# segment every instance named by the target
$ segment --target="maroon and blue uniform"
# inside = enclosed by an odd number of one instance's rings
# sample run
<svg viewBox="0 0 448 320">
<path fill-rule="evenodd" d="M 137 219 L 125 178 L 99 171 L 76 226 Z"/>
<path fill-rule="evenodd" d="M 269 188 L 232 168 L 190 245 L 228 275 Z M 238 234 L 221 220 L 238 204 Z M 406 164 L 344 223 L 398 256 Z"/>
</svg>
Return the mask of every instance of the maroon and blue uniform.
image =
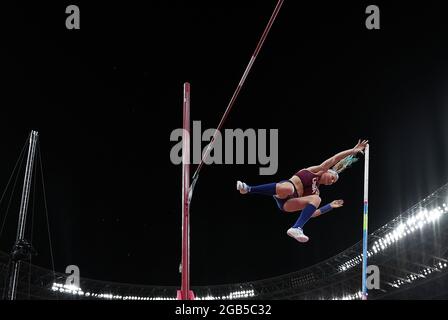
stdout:
<svg viewBox="0 0 448 320">
<path fill-rule="evenodd" d="M 316 194 L 319 195 L 319 180 L 320 176 L 306 169 L 303 169 L 294 174 L 299 177 L 302 183 L 303 187 L 303 192 L 302 196 L 307 196 Z M 280 199 L 274 195 L 274 197 L 280 210 L 284 211 L 283 207 L 286 202 L 290 199 L 300 197 L 293 182 L 289 180 L 283 180 L 282 182 L 288 182 L 292 184 L 294 189 L 294 193 L 286 198 L 284 199 Z"/>
<path fill-rule="evenodd" d="M 302 169 L 295 174 L 295 176 L 299 177 L 302 183 L 303 187 L 303 192 L 302 196 L 307 196 L 317 194 L 318 196 L 319 192 L 319 180 L 320 176 L 306 169 Z"/>
</svg>

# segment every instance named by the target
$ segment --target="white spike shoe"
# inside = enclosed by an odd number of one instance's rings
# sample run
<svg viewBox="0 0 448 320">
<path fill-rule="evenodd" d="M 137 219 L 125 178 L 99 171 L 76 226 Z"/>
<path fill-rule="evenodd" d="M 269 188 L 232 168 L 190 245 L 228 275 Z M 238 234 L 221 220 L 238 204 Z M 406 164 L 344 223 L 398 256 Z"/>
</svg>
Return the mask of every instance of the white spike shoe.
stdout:
<svg viewBox="0 0 448 320">
<path fill-rule="evenodd" d="M 291 237 L 302 243 L 308 242 L 309 238 L 304 234 L 302 229 L 300 228 L 290 228 L 289 230 L 288 228 L 287 234 Z"/>
<path fill-rule="evenodd" d="M 239 181 L 237 181 L 237 190 L 240 191 L 241 194 L 247 194 L 249 191 L 249 187 L 246 183 Z"/>
</svg>

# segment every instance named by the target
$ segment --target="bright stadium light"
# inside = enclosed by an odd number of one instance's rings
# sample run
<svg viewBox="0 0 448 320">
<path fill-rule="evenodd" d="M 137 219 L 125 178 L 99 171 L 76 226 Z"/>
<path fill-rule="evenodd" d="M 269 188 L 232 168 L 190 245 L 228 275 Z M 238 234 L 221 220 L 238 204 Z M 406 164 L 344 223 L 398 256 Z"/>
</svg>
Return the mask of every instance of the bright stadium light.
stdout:
<svg viewBox="0 0 448 320">
<path fill-rule="evenodd" d="M 410 215 L 390 232 L 383 236 L 378 238 L 367 252 L 368 258 L 372 257 L 380 252 L 384 251 L 394 244 L 410 235 L 418 230 L 423 233 L 425 225 L 433 223 L 440 219 L 443 215 L 448 213 L 448 207 L 447 203 L 443 203 L 441 207 L 435 207 L 430 209 L 426 208 L 420 209 L 416 214 Z M 362 255 L 359 255 L 354 258 L 347 261 L 338 266 L 339 272 L 344 272 L 362 263 Z"/>
</svg>

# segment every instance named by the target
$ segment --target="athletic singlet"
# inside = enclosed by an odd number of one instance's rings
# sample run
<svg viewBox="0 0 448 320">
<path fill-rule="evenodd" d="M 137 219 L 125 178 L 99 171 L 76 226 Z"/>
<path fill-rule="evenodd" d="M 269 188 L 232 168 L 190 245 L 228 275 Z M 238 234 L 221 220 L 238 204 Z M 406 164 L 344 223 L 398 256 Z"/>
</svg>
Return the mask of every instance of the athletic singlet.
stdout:
<svg viewBox="0 0 448 320">
<path fill-rule="evenodd" d="M 295 174 L 295 176 L 299 177 L 303 185 L 303 195 L 301 196 L 307 196 L 317 194 L 318 196 L 319 192 L 319 180 L 320 176 L 317 175 L 308 170 L 304 169 L 302 169 Z"/>
</svg>

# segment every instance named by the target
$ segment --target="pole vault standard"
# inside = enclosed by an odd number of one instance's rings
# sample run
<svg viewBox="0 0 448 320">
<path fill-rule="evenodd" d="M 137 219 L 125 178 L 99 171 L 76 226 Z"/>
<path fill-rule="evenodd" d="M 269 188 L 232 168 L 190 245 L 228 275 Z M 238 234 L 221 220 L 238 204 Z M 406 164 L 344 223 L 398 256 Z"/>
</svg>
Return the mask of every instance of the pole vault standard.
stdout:
<svg viewBox="0 0 448 320">
<path fill-rule="evenodd" d="M 190 234 L 189 211 L 190 199 L 189 195 L 190 183 L 190 83 L 184 83 L 183 90 L 183 123 L 182 146 L 182 249 L 181 272 L 181 289 L 177 293 L 177 300 L 194 300 L 194 293 L 190 289 Z"/>
<path fill-rule="evenodd" d="M 222 128 L 230 112 L 249 73 L 278 14 L 283 4 L 284 0 L 278 0 L 277 4 L 250 60 L 231 98 L 215 132 L 209 143 L 197 168 L 192 178 L 192 183 L 190 184 L 190 114 L 190 83 L 184 83 L 183 116 L 183 127 L 182 160 L 183 164 L 182 177 L 182 244 L 181 283 L 181 290 L 177 290 L 177 299 L 182 300 L 194 300 L 194 294 L 190 289 L 190 244 L 189 223 L 190 215 L 189 208 L 194 188 L 199 176 L 200 171 L 211 150 L 216 137 Z"/>
<path fill-rule="evenodd" d="M 368 259 L 367 253 L 368 247 L 367 249 L 368 243 L 368 193 L 369 171 L 369 144 L 367 144 L 365 151 L 365 157 L 364 180 L 364 198 L 363 221 L 363 254 L 362 277 L 362 299 L 367 301 L 367 287 L 366 283 L 367 275 L 367 257 Z"/>
</svg>

